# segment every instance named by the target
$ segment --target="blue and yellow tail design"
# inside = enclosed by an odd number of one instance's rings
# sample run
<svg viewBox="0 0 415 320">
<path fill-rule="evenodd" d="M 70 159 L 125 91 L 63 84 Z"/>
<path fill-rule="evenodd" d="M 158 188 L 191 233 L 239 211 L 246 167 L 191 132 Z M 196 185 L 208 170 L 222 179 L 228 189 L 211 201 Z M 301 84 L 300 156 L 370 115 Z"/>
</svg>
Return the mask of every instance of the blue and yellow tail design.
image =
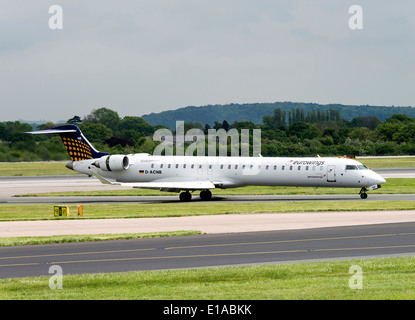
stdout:
<svg viewBox="0 0 415 320">
<path fill-rule="evenodd" d="M 84 136 L 78 127 L 74 125 L 64 125 L 62 126 L 58 126 L 50 129 L 37 131 L 27 132 L 29 134 L 59 134 L 63 143 L 65 146 L 68 153 L 73 161 L 78 161 L 90 159 L 96 159 L 109 154 L 110 153 L 100 152 L 95 149 Z"/>
</svg>

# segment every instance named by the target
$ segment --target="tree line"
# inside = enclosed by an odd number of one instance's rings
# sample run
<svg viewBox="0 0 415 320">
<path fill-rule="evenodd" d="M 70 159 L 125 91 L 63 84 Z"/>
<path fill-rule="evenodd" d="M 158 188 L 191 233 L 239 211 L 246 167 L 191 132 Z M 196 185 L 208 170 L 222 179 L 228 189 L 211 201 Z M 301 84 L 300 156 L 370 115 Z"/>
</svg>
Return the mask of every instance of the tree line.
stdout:
<svg viewBox="0 0 415 320">
<path fill-rule="evenodd" d="M 199 121 L 185 123 L 184 132 L 192 128 L 197 128 L 207 134 L 209 129 L 239 130 L 246 129 L 261 129 L 261 156 L 328 156 L 351 155 L 361 156 L 370 155 L 415 155 L 415 118 L 402 114 L 395 114 L 383 121 L 379 120 L 376 116 L 364 116 L 356 117 L 349 121 L 344 119 L 338 110 L 311 110 L 305 111 L 298 107 L 287 111 L 276 107 L 273 114 L 263 116 L 262 123 L 258 124 L 251 121 L 235 121 L 229 124 L 227 120 L 220 122 L 216 121 L 212 127 Z M 141 117 L 129 116 L 121 118 L 116 111 L 106 108 L 99 108 L 94 110 L 82 119 L 78 115 L 67 120 L 67 124 L 75 124 L 79 126 L 83 133 L 98 150 L 113 153 L 151 153 L 160 142 L 155 141 L 151 138 L 156 130 L 167 127 L 160 125 L 151 125 Z M 29 123 L 13 122 L 0 122 L 0 161 L 32 161 L 65 160 L 69 159 L 65 149 L 58 136 L 28 135 L 22 133 L 33 130 Z M 51 128 L 57 125 L 51 122 L 47 122 L 38 126 L 39 130 Z"/>
</svg>

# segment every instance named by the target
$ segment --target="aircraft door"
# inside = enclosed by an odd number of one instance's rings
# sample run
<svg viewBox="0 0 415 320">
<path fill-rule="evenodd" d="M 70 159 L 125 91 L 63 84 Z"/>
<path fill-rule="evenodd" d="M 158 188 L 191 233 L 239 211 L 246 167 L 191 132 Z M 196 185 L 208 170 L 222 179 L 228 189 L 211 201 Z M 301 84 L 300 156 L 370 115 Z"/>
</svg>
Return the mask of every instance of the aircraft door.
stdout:
<svg viewBox="0 0 415 320">
<path fill-rule="evenodd" d="M 327 181 L 330 182 L 336 182 L 336 178 L 335 167 L 334 165 L 328 165 L 327 170 Z"/>
</svg>

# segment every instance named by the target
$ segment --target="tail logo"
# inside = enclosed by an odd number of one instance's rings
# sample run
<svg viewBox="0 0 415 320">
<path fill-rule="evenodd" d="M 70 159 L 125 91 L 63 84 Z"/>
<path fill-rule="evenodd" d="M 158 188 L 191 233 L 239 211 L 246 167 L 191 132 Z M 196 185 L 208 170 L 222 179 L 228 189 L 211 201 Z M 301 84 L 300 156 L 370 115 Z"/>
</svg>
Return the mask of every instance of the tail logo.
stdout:
<svg viewBox="0 0 415 320">
<path fill-rule="evenodd" d="M 74 161 L 79 161 L 93 158 L 92 155 L 90 147 L 85 143 L 83 141 L 79 141 L 71 137 L 66 136 L 66 137 L 62 135 L 61 138 L 73 162 Z"/>
</svg>

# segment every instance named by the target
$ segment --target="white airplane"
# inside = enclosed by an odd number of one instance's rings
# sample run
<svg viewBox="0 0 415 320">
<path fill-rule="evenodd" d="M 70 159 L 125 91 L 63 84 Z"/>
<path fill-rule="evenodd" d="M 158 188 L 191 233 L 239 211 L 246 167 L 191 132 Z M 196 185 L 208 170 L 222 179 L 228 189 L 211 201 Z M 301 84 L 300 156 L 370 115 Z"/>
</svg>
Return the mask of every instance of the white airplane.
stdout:
<svg viewBox="0 0 415 320">
<path fill-rule="evenodd" d="M 98 178 L 104 184 L 127 186 L 138 188 L 146 188 L 180 193 L 180 201 L 190 201 L 192 197 L 191 192 L 200 191 L 200 199 L 205 200 L 210 200 L 212 196 L 211 190 L 217 188 L 225 189 L 247 186 L 271 186 L 360 188 L 360 198 L 367 199 L 367 190 L 374 190 L 381 187 L 386 181 L 382 177 L 359 162 L 350 158 L 272 157 L 219 157 L 197 156 L 154 156 L 147 154 L 115 155 L 97 151 L 88 141 L 76 125 L 64 125 L 47 130 L 27 132 L 29 134 L 59 134 L 72 160 L 66 165 L 69 169 Z"/>
</svg>

